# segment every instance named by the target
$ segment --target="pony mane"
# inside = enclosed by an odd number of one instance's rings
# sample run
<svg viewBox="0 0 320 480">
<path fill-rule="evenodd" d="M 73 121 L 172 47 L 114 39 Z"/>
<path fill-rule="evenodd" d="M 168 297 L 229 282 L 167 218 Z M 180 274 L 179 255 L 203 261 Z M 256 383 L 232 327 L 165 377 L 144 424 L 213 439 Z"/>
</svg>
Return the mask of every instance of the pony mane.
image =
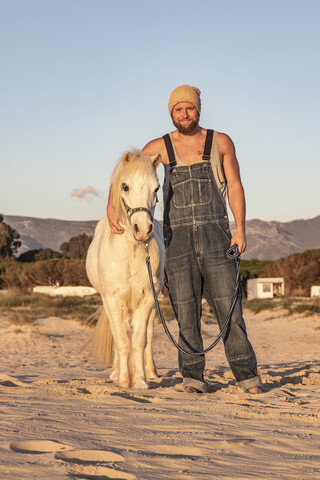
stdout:
<svg viewBox="0 0 320 480">
<path fill-rule="evenodd" d="M 143 153 L 142 150 L 134 149 L 127 152 L 131 158 L 127 161 L 123 161 L 121 158 L 114 169 L 111 177 L 111 181 L 113 197 L 113 202 L 118 218 L 122 219 L 123 213 L 123 205 L 121 201 L 121 192 L 124 175 L 126 179 L 140 176 L 147 177 L 153 174 L 156 169 L 150 160 L 150 156 Z"/>
</svg>

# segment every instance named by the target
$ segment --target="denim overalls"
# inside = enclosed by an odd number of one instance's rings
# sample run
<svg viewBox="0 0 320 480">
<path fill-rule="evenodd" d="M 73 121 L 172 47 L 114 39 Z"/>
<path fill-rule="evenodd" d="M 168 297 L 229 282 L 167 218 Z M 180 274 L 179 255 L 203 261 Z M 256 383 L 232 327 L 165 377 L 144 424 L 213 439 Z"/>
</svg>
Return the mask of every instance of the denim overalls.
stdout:
<svg viewBox="0 0 320 480">
<path fill-rule="evenodd" d="M 235 260 L 228 258 L 226 252 L 230 246 L 231 237 L 225 201 L 215 181 L 210 160 L 213 131 L 207 130 L 205 149 L 201 162 L 191 165 L 177 166 L 174 152 L 169 134 L 164 136 L 169 160 L 169 173 L 166 177 L 164 185 L 164 238 L 166 250 L 165 268 L 172 306 L 179 325 L 179 345 L 186 350 L 197 351 L 203 350 L 201 331 L 202 293 L 214 312 L 220 327 L 224 324 L 234 296 L 236 272 Z M 257 364 L 255 354 L 246 334 L 246 329 L 242 314 L 241 298 L 238 298 L 224 342 L 226 356 L 238 384 L 245 389 L 261 385 L 261 380 L 257 373 Z M 204 381 L 203 373 L 205 365 L 205 356 L 190 356 L 179 352 L 179 368 L 183 378 L 183 386 L 192 386 L 203 392 L 207 391 L 208 385 Z"/>
</svg>

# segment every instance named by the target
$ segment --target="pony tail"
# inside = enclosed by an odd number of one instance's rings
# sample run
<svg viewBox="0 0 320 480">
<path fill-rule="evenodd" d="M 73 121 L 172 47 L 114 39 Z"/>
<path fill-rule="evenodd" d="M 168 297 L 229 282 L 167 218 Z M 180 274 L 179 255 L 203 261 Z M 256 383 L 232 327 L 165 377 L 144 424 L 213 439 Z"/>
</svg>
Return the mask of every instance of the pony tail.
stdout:
<svg viewBox="0 0 320 480">
<path fill-rule="evenodd" d="M 96 360 L 102 363 L 111 364 L 112 357 L 113 341 L 113 337 L 111 331 L 109 318 L 108 317 L 103 306 L 101 306 L 97 312 L 96 318 L 99 318 L 93 334 L 91 352 Z"/>
</svg>

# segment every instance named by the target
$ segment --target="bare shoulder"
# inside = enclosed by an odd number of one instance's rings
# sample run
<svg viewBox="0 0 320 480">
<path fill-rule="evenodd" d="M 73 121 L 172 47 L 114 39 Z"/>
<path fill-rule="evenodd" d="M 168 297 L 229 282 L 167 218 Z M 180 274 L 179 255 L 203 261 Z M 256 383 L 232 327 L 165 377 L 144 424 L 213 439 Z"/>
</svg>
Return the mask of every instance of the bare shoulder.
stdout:
<svg viewBox="0 0 320 480">
<path fill-rule="evenodd" d="M 221 165 L 228 184 L 231 179 L 239 178 L 239 165 L 236 154 L 236 150 L 233 142 L 229 136 L 224 133 L 218 133 L 218 147 L 219 153 L 221 160 Z"/>
<path fill-rule="evenodd" d="M 236 155 L 235 147 L 233 142 L 231 138 L 226 134 L 222 133 L 218 133 L 218 148 L 221 160 L 221 164 L 228 186 L 231 182 L 240 181 L 239 164 Z"/>
<path fill-rule="evenodd" d="M 235 156 L 235 148 L 234 144 L 232 140 L 228 135 L 224 133 L 218 132 L 218 139 L 217 137 L 218 142 L 218 146 L 219 152 L 222 156 L 225 154 L 232 154 L 232 152 Z"/>
<path fill-rule="evenodd" d="M 165 145 L 165 143 L 162 137 L 153 140 L 149 142 L 143 147 L 142 151 L 148 155 L 152 155 L 161 154 L 163 166 L 167 164 L 167 153 Z"/>
</svg>

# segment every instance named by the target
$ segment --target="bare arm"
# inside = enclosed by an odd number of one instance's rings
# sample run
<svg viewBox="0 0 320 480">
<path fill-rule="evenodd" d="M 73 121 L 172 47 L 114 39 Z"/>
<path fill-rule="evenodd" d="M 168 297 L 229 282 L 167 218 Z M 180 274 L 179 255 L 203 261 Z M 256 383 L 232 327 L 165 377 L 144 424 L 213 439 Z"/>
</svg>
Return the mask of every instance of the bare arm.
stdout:
<svg viewBox="0 0 320 480">
<path fill-rule="evenodd" d="M 116 211 L 114 207 L 113 201 L 113 197 L 112 186 L 111 186 L 109 191 L 109 195 L 107 209 L 107 215 L 109 223 L 112 233 L 121 234 L 124 232 L 124 228 L 121 226 L 119 222 L 120 220 L 117 216 Z"/>
<path fill-rule="evenodd" d="M 152 156 L 157 154 L 161 154 L 161 161 L 164 166 L 166 166 L 167 162 L 167 153 L 165 145 L 163 138 L 158 138 L 156 139 L 151 141 L 144 146 L 142 150 L 145 154 Z"/>
<path fill-rule="evenodd" d="M 246 211 L 244 190 L 241 181 L 238 161 L 237 161 L 234 144 L 230 138 L 226 134 L 219 133 L 218 138 L 218 142 L 219 152 L 222 160 L 222 164 L 227 184 L 229 205 L 233 214 L 236 226 L 236 231 L 231 240 L 231 244 L 237 244 L 240 253 L 243 254 L 246 248 L 245 223 L 245 219 Z"/>
</svg>

